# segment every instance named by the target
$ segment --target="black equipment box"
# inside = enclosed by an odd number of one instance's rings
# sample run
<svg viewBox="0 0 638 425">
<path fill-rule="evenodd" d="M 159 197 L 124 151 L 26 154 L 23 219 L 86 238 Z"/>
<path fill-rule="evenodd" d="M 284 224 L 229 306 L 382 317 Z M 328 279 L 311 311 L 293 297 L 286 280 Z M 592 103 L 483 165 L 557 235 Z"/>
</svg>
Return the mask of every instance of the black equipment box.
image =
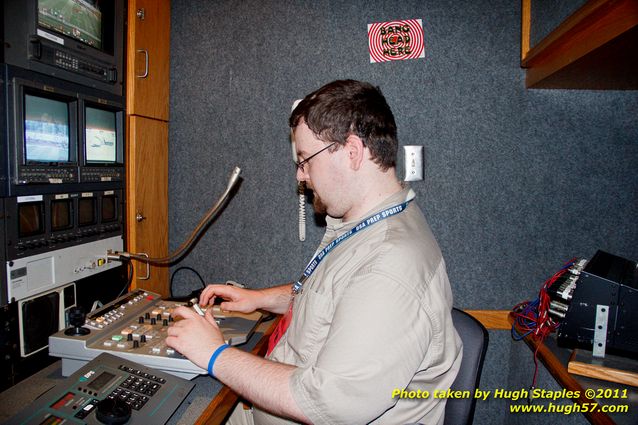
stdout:
<svg viewBox="0 0 638 425">
<path fill-rule="evenodd" d="M 562 346 L 593 349 L 598 306 L 605 306 L 607 328 L 605 345 L 607 353 L 633 357 L 638 356 L 638 263 L 598 250 L 580 274 L 568 311 L 557 332 L 558 344 Z"/>
</svg>

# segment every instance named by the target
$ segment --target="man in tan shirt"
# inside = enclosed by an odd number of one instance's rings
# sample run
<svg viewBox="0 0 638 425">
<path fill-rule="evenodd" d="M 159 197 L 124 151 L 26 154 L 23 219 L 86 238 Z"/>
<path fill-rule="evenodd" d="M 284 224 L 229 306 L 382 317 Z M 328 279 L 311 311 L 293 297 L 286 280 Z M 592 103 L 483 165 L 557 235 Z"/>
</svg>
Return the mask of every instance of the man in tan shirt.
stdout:
<svg viewBox="0 0 638 425">
<path fill-rule="evenodd" d="M 394 117 L 381 92 L 370 84 L 346 80 L 333 82 L 308 95 L 295 109 L 290 119 L 298 154 L 297 179 L 314 192 L 314 209 L 327 214 L 327 231 L 316 253 L 297 283 L 253 291 L 224 285 L 210 285 L 202 293 L 199 304 L 208 305 L 217 296 L 225 299 L 221 306 L 224 310 L 247 312 L 261 309 L 285 315 L 265 359 L 226 346 L 212 316 L 208 311 L 204 318 L 184 307 L 173 312 L 184 319 L 170 327 L 166 342 L 255 405 L 254 412 L 235 411 L 233 421 L 261 424 L 280 424 L 294 422 L 325 424 L 356 424 L 443 423 L 445 400 L 433 397 L 434 390 L 447 390 L 453 382 L 461 362 L 461 343 L 451 321 L 452 296 L 443 258 L 424 216 L 414 201 L 414 192 L 402 186 L 395 169 L 398 146 Z M 400 398 L 401 389 L 406 394 L 421 394 L 418 398 Z"/>
</svg>

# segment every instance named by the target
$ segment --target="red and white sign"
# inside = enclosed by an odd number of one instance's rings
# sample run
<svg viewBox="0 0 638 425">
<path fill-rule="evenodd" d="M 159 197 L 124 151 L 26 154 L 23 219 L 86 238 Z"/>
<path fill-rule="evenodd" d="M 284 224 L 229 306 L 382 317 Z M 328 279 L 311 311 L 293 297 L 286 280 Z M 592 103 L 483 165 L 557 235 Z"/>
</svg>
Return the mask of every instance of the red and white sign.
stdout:
<svg viewBox="0 0 638 425">
<path fill-rule="evenodd" d="M 421 19 L 413 19 L 409 20 L 400 20 L 387 22 L 368 24 L 368 30 L 370 63 L 421 58 L 425 57 L 424 50 L 424 33 Z"/>
</svg>

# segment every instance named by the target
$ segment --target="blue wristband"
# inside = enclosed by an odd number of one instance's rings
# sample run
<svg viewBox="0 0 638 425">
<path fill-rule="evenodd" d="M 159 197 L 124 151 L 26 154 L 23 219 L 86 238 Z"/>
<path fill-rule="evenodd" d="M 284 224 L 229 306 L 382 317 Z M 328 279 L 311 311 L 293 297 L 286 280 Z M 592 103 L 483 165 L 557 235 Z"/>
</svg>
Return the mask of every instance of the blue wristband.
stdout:
<svg viewBox="0 0 638 425">
<path fill-rule="evenodd" d="M 210 376 L 215 377 L 213 371 L 214 364 L 217 358 L 221 353 L 223 351 L 227 348 L 229 348 L 229 344 L 223 344 L 217 348 L 210 358 L 208 365 L 208 372 Z"/>
</svg>

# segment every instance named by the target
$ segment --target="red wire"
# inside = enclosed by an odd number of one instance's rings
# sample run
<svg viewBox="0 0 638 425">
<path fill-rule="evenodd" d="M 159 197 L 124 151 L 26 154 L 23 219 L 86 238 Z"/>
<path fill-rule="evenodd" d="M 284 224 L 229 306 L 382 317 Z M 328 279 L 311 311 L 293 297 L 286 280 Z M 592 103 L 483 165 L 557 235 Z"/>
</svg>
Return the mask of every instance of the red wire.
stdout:
<svg viewBox="0 0 638 425">
<path fill-rule="evenodd" d="M 544 342 L 545 338 L 557 329 L 560 323 L 555 322 L 549 315 L 549 310 L 551 299 L 547 291 L 560 277 L 568 271 L 569 266 L 574 263 L 575 258 L 565 264 L 565 266 L 551 277 L 546 280 L 539 291 L 538 300 L 538 305 L 534 307 L 535 302 L 531 303 L 527 301 L 517 304 L 513 309 L 513 313 L 515 317 L 516 327 L 525 334 L 529 334 L 537 343 L 533 358 L 535 367 L 532 384 L 532 388 L 535 388 L 538 374 L 538 352 L 540 345 Z"/>
</svg>

